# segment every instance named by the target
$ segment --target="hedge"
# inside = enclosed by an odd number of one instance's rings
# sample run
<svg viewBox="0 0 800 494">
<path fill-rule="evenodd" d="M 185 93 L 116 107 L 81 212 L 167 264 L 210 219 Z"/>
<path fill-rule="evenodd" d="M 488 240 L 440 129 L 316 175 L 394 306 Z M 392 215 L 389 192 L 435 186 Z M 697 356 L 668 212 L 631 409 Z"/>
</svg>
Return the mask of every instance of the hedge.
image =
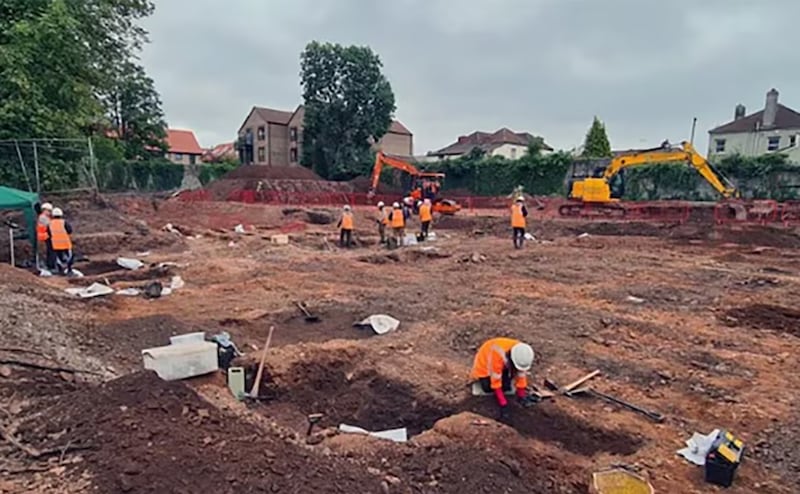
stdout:
<svg viewBox="0 0 800 494">
<path fill-rule="evenodd" d="M 515 186 L 522 185 L 526 193 L 545 196 L 566 195 L 566 186 L 575 158 L 565 153 L 526 156 L 513 160 L 495 156 L 487 157 L 478 152 L 474 152 L 462 158 L 420 164 L 425 170 L 442 172 L 447 175 L 443 190 L 463 191 L 476 195 L 497 196 L 510 194 Z M 716 167 L 735 184 L 745 198 L 785 200 L 800 197 L 800 165 L 790 162 L 785 155 L 773 154 L 753 158 L 737 156 L 731 156 L 721 161 Z M 621 175 L 625 181 L 625 200 L 653 200 L 670 199 L 693 200 L 717 200 L 719 195 L 694 168 L 684 164 L 662 163 L 626 169 Z"/>
</svg>

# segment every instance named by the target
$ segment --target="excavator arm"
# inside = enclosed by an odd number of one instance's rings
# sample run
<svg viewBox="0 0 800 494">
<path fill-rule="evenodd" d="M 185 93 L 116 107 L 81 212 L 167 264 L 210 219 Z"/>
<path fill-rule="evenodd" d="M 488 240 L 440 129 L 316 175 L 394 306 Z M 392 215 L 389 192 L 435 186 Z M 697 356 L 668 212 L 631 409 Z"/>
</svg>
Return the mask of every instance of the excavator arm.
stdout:
<svg viewBox="0 0 800 494">
<path fill-rule="evenodd" d="M 421 199 L 426 197 L 424 188 L 427 185 L 423 183 L 423 188 L 419 188 L 417 180 L 428 181 L 429 179 L 427 192 L 433 192 L 433 211 L 439 213 L 447 215 L 452 215 L 459 211 L 461 207 L 456 201 L 436 198 L 435 195 L 441 186 L 441 181 L 445 178 L 445 174 L 432 172 L 423 172 L 419 170 L 412 164 L 400 159 L 388 156 L 381 152 L 377 152 L 375 162 L 372 172 L 370 188 L 368 195 L 369 199 L 374 196 L 380 181 L 380 176 L 384 166 L 388 166 L 400 170 L 409 174 L 412 178 L 412 190 L 410 196 L 415 199 Z"/>
<path fill-rule="evenodd" d="M 680 147 L 672 147 L 667 144 L 659 148 L 626 154 L 615 157 L 604 171 L 603 178 L 607 181 L 624 169 L 634 166 L 673 162 L 686 162 L 696 169 L 705 180 L 718 192 L 725 198 L 730 198 L 737 195 L 737 191 L 734 185 L 708 162 L 704 157 L 695 150 L 691 143 L 683 141 Z"/>
<path fill-rule="evenodd" d="M 384 165 L 404 171 L 414 177 L 419 176 L 420 172 L 416 167 L 409 163 L 399 159 L 388 156 L 381 152 L 377 152 L 375 162 L 372 172 L 371 181 L 370 194 L 374 194 L 380 181 L 380 176 Z"/>
</svg>

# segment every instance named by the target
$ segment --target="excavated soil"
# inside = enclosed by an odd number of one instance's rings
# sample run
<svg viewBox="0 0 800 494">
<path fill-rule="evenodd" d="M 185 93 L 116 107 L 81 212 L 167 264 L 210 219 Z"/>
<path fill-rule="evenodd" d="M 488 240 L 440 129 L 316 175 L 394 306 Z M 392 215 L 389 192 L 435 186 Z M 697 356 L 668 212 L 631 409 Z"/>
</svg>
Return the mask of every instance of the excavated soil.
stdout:
<svg viewBox="0 0 800 494">
<path fill-rule="evenodd" d="M 380 481 L 341 460 L 319 456 L 287 443 L 277 436 L 239 419 L 225 415 L 200 398 L 184 383 L 163 381 L 153 374 L 143 372 L 126 376 L 97 388 L 87 388 L 63 395 L 60 400 L 42 411 L 49 418 L 46 422 L 37 421 L 23 422 L 18 429 L 20 437 L 42 450 L 82 450 L 83 462 L 67 467 L 67 475 L 88 471 L 104 492 L 236 493 L 241 492 L 379 492 Z"/>
<path fill-rule="evenodd" d="M 800 336 L 800 310 L 779 306 L 764 304 L 754 304 L 748 306 L 730 309 L 725 314 L 725 322 L 732 325 L 748 327 L 754 329 L 765 329 L 772 330 L 796 336 Z"/>
<path fill-rule="evenodd" d="M 492 398 L 467 397 L 461 401 L 449 402 L 417 391 L 407 384 L 390 379 L 371 369 L 356 371 L 350 362 L 333 358 L 326 366 L 313 361 L 300 363 L 289 370 L 292 381 L 304 382 L 307 386 L 272 387 L 274 401 L 294 403 L 303 414 L 324 413 L 322 427 L 335 427 L 342 423 L 358 426 L 368 430 L 380 430 L 405 427 L 411 437 L 429 429 L 439 420 L 463 412 L 473 412 L 491 419 L 496 418 L 497 410 Z M 511 424 L 521 435 L 557 445 L 579 455 L 590 456 L 602 452 L 620 455 L 634 454 L 643 443 L 642 439 L 628 433 L 601 428 L 566 414 L 546 403 L 531 409 L 514 407 Z"/>
<path fill-rule="evenodd" d="M 635 465 L 660 492 L 708 493 L 701 471 L 674 454 L 691 434 L 722 426 L 742 437 L 748 448 L 730 493 L 788 494 L 796 490 L 798 437 L 796 412 L 800 345 L 797 335 L 800 283 L 795 265 L 800 257 L 791 230 L 717 227 L 698 221 L 689 225 L 640 225 L 571 221 L 532 221 L 532 231 L 540 240 L 513 251 L 505 218 L 468 212 L 440 220 L 436 244 L 388 252 L 372 245 L 353 251 L 312 247 L 337 233 L 332 225 L 310 224 L 304 210 L 231 203 L 150 202 L 148 198 L 125 197 L 123 204 L 97 210 L 100 217 L 123 210 L 132 223 L 153 233 L 169 222 L 182 233 L 168 233 L 186 250 L 176 255 L 175 244 L 154 248 L 148 262 L 173 261 L 186 286 L 171 296 L 155 300 L 116 296 L 91 301 L 65 297 L 68 279 L 40 279 L 0 265 L 0 359 L 17 363 L 0 364 L 0 425 L 7 440 L 0 440 L 0 491 L 81 494 L 88 492 L 303 492 L 430 493 L 496 492 L 519 493 L 586 493 L 592 472 L 616 463 Z M 538 353 L 530 382 L 540 385 L 545 376 L 563 384 L 599 368 L 592 387 L 667 415 L 658 425 L 633 412 L 599 400 L 558 397 L 525 410 L 514 403 L 509 425 L 498 424 L 493 397 L 469 397 L 466 380 L 475 350 L 485 339 L 503 335 L 530 342 Z M 260 401 L 238 402 L 227 389 L 223 373 L 169 384 L 141 371 L 141 348 L 164 344 L 176 333 L 228 331 L 247 355 L 238 362 L 248 368 L 248 390 L 270 326 L 276 328 L 267 357 Z M 372 429 L 407 427 L 413 437 L 402 445 L 334 431 L 341 422 Z M 351 327 L 354 321 L 383 312 L 402 321 L 397 331 L 380 336 Z M 307 324 L 293 303 L 304 300 L 323 321 Z M 359 235 L 371 230 L 370 209 L 356 208 Z M 269 236 L 291 226 L 289 246 L 270 245 Z M 121 274 L 95 259 L 93 280 Z M 307 414 L 324 413 L 323 421 L 307 439 Z M 69 367 L 73 370 L 36 370 L 35 366 Z M 231 231 L 242 222 L 248 234 Z M 128 371 L 133 374 L 98 385 Z"/>
<path fill-rule="evenodd" d="M 297 309 L 270 314 L 264 314 L 253 320 L 230 318 L 226 318 L 217 321 L 218 325 L 235 336 L 241 335 L 249 341 L 256 341 L 260 345 L 267 336 L 271 327 L 277 328 L 270 343 L 276 347 L 303 342 L 314 342 L 319 343 L 336 339 L 355 340 L 372 337 L 374 333 L 370 330 L 353 326 L 355 321 L 353 312 L 342 308 L 328 307 L 317 308 L 312 306 L 307 306 L 310 313 L 320 319 L 315 322 L 306 321 L 305 315 Z"/>
</svg>

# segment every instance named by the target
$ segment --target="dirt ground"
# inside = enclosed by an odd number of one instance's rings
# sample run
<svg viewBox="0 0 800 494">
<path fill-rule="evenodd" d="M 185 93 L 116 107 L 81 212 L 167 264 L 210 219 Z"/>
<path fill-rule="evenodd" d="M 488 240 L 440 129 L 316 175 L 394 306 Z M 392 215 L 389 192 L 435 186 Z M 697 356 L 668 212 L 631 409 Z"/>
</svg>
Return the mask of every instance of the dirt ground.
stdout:
<svg viewBox="0 0 800 494">
<path fill-rule="evenodd" d="M 187 285 L 158 300 L 119 296 L 83 301 L 65 295 L 68 279 L 40 279 L 23 271 L 0 266 L 0 468 L 0 493 L 323 492 L 410 493 L 588 493 L 592 472 L 623 464 L 649 479 L 659 494 L 717 492 L 703 480 L 703 471 L 675 454 L 692 434 L 724 427 L 744 439 L 747 450 L 730 493 L 793 493 L 800 480 L 798 396 L 800 353 L 800 237 L 796 231 L 752 226 L 735 229 L 699 223 L 680 225 L 533 220 L 531 231 L 538 240 L 514 251 L 505 219 L 493 211 L 436 219 L 436 241 L 391 252 L 379 247 L 371 210 L 357 209 L 357 248 L 339 249 L 334 225 L 317 224 L 307 210 L 227 203 L 184 203 L 128 197 L 107 198 L 107 205 L 84 204 L 76 218 L 76 246 L 93 245 L 90 261 L 77 264 L 91 279 L 124 288 L 179 275 Z M 525 410 L 514 405 L 510 425 L 498 423 L 492 398 L 470 396 L 466 379 L 475 350 L 484 340 L 506 335 L 531 343 L 538 355 L 531 382 L 540 387 L 545 377 L 564 384 L 598 368 L 592 387 L 664 414 L 663 424 L 594 398 L 558 396 Z M 229 393 L 222 373 L 180 382 L 164 382 L 141 368 L 141 349 L 169 343 L 169 336 L 193 331 L 228 332 L 246 354 L 241 360 L 252 383 L 255 364 L 271 327 L 275 330 L 258 401 L 239 402 Z M 371 430 L 406 427 L 411 439 L 403 445 L 336 431 L 341 422 Z M 352 324 L 379 312 L 401 320 L 399 330 L 380 337 Z M 121 272 L 113 263 L 115 256 L 139 256 L 152 267 L 136 274 Z M 94 243 L 93 237 L 120 223 L 135 242 Z M 295 305 L 304 301 L 321 322 L 307 323 Z M 268 239 L 279 232 L 290 235 L 290 245 L 273 245 Z M 308 435 L 308 414 L 324 414 Z"/>
</svg>

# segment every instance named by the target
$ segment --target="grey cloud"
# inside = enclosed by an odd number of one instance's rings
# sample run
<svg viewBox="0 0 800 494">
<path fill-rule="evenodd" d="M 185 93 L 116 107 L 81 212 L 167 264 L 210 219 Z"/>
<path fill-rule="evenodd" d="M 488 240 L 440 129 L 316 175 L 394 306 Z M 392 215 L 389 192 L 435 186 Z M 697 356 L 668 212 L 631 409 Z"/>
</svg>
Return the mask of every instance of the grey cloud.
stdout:
<svg viewBox="0 0 800 494">
<path fill-rule="evenodd" d="M 774 85 L 782 90 L 782 102 L 800 107 L 800 97 L 790 91 L 800 82 L 796 50 L 800 37 L 794 22 L 800 15 L 800 3 L 793 0 L 600 0 L 386 0 L 294 0 L 288 3 L 269 0 L 201 1 L 190 2 L 159 2 L 155 16 L 146 23 L 153 41 L 142 57 L 162 96 L 171 125 L 194 128 L 205 146 L 232 139 L 250 107 L 255 104 L 291 109 L 300 102 L 299 53 L 310 39 L 370 45 L 381 56 L 398 101 L 397 115 L 415 134 L 415 148 L 420 153 L 446 145 L 461 134 L 507 126 L 540 134 L 556 147 L 569 148 L 579 144 L 594 114 L 606 121 L 613 147 L 640 147 L 688 137 L 692 117 L 699 117 L 699 142 L 703 142 L 706 130 L 731 118 L 734 104 L 741 102 L 753 111 L 762 105 L 765 91 Z"/>
</svg>

